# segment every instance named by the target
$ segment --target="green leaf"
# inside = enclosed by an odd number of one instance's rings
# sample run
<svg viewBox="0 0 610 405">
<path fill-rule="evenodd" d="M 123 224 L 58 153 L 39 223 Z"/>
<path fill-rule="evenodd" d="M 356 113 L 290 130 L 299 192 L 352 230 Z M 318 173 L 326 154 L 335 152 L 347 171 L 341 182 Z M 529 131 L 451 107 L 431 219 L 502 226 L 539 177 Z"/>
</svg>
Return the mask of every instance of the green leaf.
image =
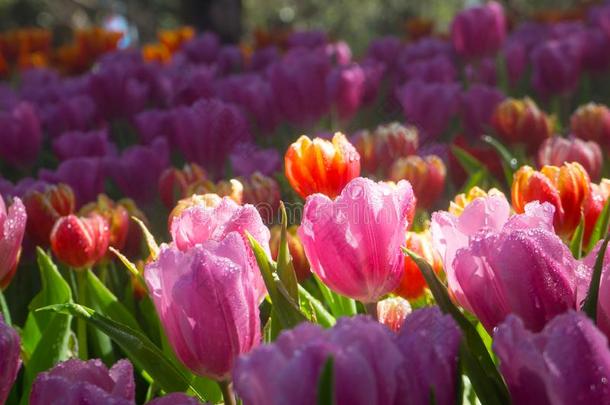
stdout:
<svg viewBox="0 0 610 405">
<path fill-rule="evenodd" d="M 410 256 L 418 266 L 432 293 L 438 305 L 443 312 L 451 315 L 463 332 L 463 338 L 460 351 L 463 366 L 479 398 L 483 404 L 509 404 L 510 402 L 507 388 L 492 359 L 481 337 L 474 326 L 454 304 L 451 300 L 447 290 L 429 264 L 415 253 L 403 248 L 404 252 Z"/>
<path fill-rule="evenodd" d="M 584 235 L 584 230 L 585 222 L 584 215 L 582 215 L 581 220 L 578 226 L 575 230 L 569 245 L 571 253 L 576 259 L 580 259 L 582 256 L 583 239 Z"/>
<path fill-rule="evenodd" d="M 250 234 L 246 232 L 250 244 L 267 289 L 270 298 L 273 304 L 272 311 L 276 311 L 279 320 L 283 328 L 292 328 L 302 322 L 308 320 L 301 311 L 297 303 L 292 298 L 276 273 L 274 264 L 268 259 L 267 254 L 261 246 Z"/>
<path fill-rule="evenodd" d="M 315 280 L 317 286 L 320 291 L 325 302 L 328 306 L 333 316 L 337 318 L 344 316 L 353 316 L 357 314 L 356 302 L 352 299 L 331 291 L 314 273 L 311 277 Z"/>
<path fill-rule="evenodd" d="M 277 272 L 278 276 L 291 298 L 298 304 L 299 295 L 297 287 L 298 285 L 296 274 L 294 268 L 292 258 L 290 255 L 287 238 L 287 216 L 284 204 L 280 201 L 281 225 L 281 231 L 280 242 L 278 251 L 277 266 Z"/>
<path fill-rule="evenodd" d="M 173 364 L 156 345 L 151 342 L 146 335 L 93 310 L 78 304 L 69 303 L 67 304 L 54 305 L 39 309 L 39 311 L 54 311 L 61 314 L 68 314 L 83 319 L 109 336 L 128 356 L 138 367 L 150 375 L 156 383 L 166 392 L 183 392 L 190 388 L 197 395 L 200 400 L 205 401 L 203 395 L 194 387 L 190 383 L 189 378 Z"/>
<path fill-rule="evenodd" d="M 480 161 L 475 157 L 464 149 L 456 145 L 452 145 L 451 148 L 452 152 L 460 164 L 469 175 L 473 175 L 478 172 L 482 171 L 486 172 L 487 170 L 486 166 Z"/>
<path fill-rule="evenodd" d="M 484 170 L 481 170 L 477 172 L 470 175 L 469 176 L 467 180 L 463 186 L 461 192 L 465 193 L 475 186 L 482 186 L 483 180 L 485 180 L 488 175 L 488 172 Z"/>
<path fill-rule="evenodd" d="M 488 135 L 482 137 L 483 141 L 493 147 L 499 155 L 502 160 L 505 171 L 505 175 L 507 183 L 510 186 L 512 182 L 513 175 L 520 166 L 518 159 L 509 151 L 509 149 L 496 139 Z"/>
<path fill-rule="evenodd" d="M 333 357 L 328 357 L 325 363 L 324 367 L 318 380 L 317 405 L 335 405 L 334 392 L 334 362 Z"/>
<path fill-rule="evenodd" d="M 113 247 L 109 247 L 109 249 L 123 264 L 132 275 L 138 279 L 139 283 L 147 289 L 147 285 L 142 275 L 138 270 L 135 264 L 134 264 L 125 256 L 119 251 Z"/>
<path fill-rule="evenodd" d="M 592 250 L 599 240 L 601 240 L 607 235 L 610 221 L 610 199 L 608 199 L 605 204 L 603 209 L 600 214 L 595 224 L 591 234 L 587 248 L 587 252 L 590 252 Z"/>
<path fill-rule="evenodd" d="M 138 224 L 141 229 L 144 236 L 152 259 L 155 260 L 159 253 L 159 247 L 155 240 L 154 236 L 151 233 L 143 222 L 138 217 L 132 216 L 131 218 Z"/>
<path fill-rule="evenodd" d="M 599 290 L 605 254 L 610 238 L 610 234 L 605 237 L 605 238 L 599 249 L 594 266 L 588 293 L 582 306 L 582 311 L 586 313 L 594 322 L 597 322 L 597 309 L 599 294 Z"/>
<path fill-rule="evenodd" d="M 302 302 L 302 305 L 309 305 L 312 309 L 315 317 L 315 321 L 325 328 L 329 328 L 333 326 L 336 322 L 335 317 L 328 312 L 322 303 L 309 293 L 305 288 L 298 284 L 298 292 Z"/>
<path fill-rule="evenodd" d="M 111 291 L 103 284 L 93 272 L 89 271 L 86 275 L 87 292 L 88 300 L 93 309 L 135 330 L 142 332 L 141 328 L 133 316 L 123 305 Z"/>
</svg>

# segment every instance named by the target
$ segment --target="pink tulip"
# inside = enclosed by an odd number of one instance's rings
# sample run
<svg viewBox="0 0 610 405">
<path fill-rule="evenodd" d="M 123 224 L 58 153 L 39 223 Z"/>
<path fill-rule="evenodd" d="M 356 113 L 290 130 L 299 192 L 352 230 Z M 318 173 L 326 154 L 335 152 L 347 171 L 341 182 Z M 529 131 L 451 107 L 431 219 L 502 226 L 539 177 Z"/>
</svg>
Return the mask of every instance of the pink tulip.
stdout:
<svg viewBox="0 0 610 405">
<path fill-rule="evenodd" d="M 533 333 L 527 330 L 520 319 L 511 314 L 495 333 L 493 348 L 500 361 L 500 368 L 508 387 L 513 403 L 527 405 L 549 404 L 570 405 L 607 404 L 610 399 L 610 351 L 605 337 L 584 314 L 571 311 L 556 317 L 539 333 Z"/>
<path fill-rule="evenodd" d="M 208 240 L 183 252 L 170 245 L 163 245 L 157 260 L 146 266 L 145 279 L 162 324 L 176 355 L 193 373 L 219 380 L 227 379 L 237 356 L 249 351 L 260 342 L 259 293 L 253 285 L 250 258 L 243 237 L 236 232 L 231 232 L 220 241 Z"/>
<path fill-rule="evenodd" d="M 549 204 L 530 203 L 526 206 L 524 214 L 509 216 L 509 204 L 504 197 L 495 195 L 476 199 L 465 208 L 461 216 L 457 217 L 447 212 L 438 212 L 433 215 L 432 228 L 434 244 L 443 257 L 449 288 L 458 303 L 477 316 L 489 332 L 512 312 L 519 315 L 529 329 L 541 330 L 548 321 L 558 314 L 577 307 L 577 274 L 578 262 L 573 258 L 569 249 L 553 231 L 553 207 Z"/>
<path fill-rule="evenodd" d="M 540 147 L 538 151 L 538 161 L 540 166 L 548 165 L 557 166 L 562 166 L 564 162 L 578 162 L 584 167 L 592 180 L 598 180 L 600 176 L 603 162 L 602 151 L 599 145 L 592 141 L 584 141 L 578 138 L 563 138 L 559 136 L 554 136 L 545 140 Z"/>
<path fill-rule="evenodd" d="M 27 216 L 25 207 L 19 198 L 14 198 L 14 201 L 7 211 L 4 201 L 0 196 L 0 290 L 6 288 L 12 279 L 16 271 L 21 250 L 21 246 L 25 230 Z"/>
<path fill-rule="evenodd" d="M 4 404 L 8 396 L 12 386 L 16 379 L 19 370 L 21 366 L 20 351 L 21 353 L 19 333 L 15 330 L 5 323 L 0 313 L 0 404 Z"/>
<path fill-rule="evenodd" d="M 400 248 L 403 244 L 407 225 L 407 214 L 415 203 L 411 186 L 407 181 L 401 181 L 394 187 L 362 178 L 356 178 L 348 183 L 339 196 L 333 201 L 323 194 L 317 194 L 307 197 L 302 222 L 298 232 L 313 271 L 334 291 L 363 302 L 375 302 L 398 286 L 402 275 L 404 257 Z"/>
</svg>

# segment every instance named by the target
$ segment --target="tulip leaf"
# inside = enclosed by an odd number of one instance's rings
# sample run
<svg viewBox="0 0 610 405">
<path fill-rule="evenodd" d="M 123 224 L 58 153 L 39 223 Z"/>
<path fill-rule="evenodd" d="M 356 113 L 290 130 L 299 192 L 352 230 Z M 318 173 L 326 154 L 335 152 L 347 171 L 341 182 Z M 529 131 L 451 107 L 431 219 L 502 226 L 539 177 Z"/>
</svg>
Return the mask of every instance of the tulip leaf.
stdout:
<svg viewBox="0 0 610 405">
<path fill-rule="evenodd" d="M 580 259 L 582 255 L 583 240 L 584 234 L 584 230 L 585 224 L 584 215 L 583 215 L 580 222 L 578 226 L 575 230 L 569 245 L 571 253 L 576 259 Z"/>
<path fill-rule="evenodd" d="M 466 193 L 475 186 L 481 186 L 483 181 L 486 177 L 487 176 L 487 172 L 483 170 L 481 170 L 477 172 L 470 175 L 469 176 L 467 180 L 463 186 L 461 191 L 462 193 Z"/>
<path fill-rule="evenodd" d="M 141 229 L 148 247 L 151 258 L 154 260 L 156 259 L 159 253 L 159 247 L 154 237 L 143 222 L 143 221 L 133 215 L 131 218 L 138 224 Z"/>
<path fill-rule="evenodd" d="M 431 291 L 438 305 L 443 312 L 451 315 L 462 331 L 464 338 L 461 344 L 461 359 L 463 367 L 471 382 L 476 393 L 482 404 L 506 404 L 510 402 L 507 388 L 492 359 L 481 337 L 475 327 L 453 303 L 446 288 L 428 263 L 415 253 L 403 247 L 404 252 L 416 263 Z"/>
<path fill-rule="evenodd" d="M 590 252 L 598 241 L 604 238 L 608 231 L 610 220 L 610 199 L 608 199 L 605 204 L 603 209 L 600 214 L 595 224 L 590 237 L 588 246 L 587 247 L 587 251 Z"/>
<path fill-rule="evenodd" d="M 325 302 L 328 306 L 333 316 L 336 318 L 343 316 L 353 316 L 357 314 L 356 302 L 352 299 L 331 291 L 314 273 L 312 275 L 320 291 Z"/>
<path fill-rule="evenodd" d="M 605 238 L 599 249 L 594 266 L 587 295 L 582 306 L 582 311 L 586 313 L 594 322 L 597 322 L 597 309 L 599 294 L 599 289 L 601 281 L 601 278 L 605 255 L 608 244 L 610 240 L 610 234 L 605 237 Z"/>
<path fill-rule="evenodd" d="M 137 367 L 143 370 L 151 376 L 156 384 L 167 392 L 183 392 L 190 388 L 200 400 L 205 401 L 204 397 L 196 388 L 191 385 L 187 376 L 174 365 L 164 354 L 161 349 L 152 343 L 145 334 L 116 321 L 92 309 L 73 303 L 53 305 L 39 309 L 38 311 L 53 311 L 58 313 L 71 315 L 85 320 L 91 325 L 108 335 L 124 351 Z"/>
<path fill-rule="evenodd" d="M 453 154 L 465 171 L 471 176 L 478 172 L 482 171 L 486 172 L 487 170 L 486 166 L 479 160 L 471 154 L 464 149 L 456 145 L 452 145 L 451 150 Z"/>
<path fill-rule="evenodd" d="M 507 183 L 509 186 L 512 184 L 512 180 L 514 172 L 520 167 L 519 162 L 517 158 L 510 152 L 508 148 L 495 138 L 488 135 L 482 137 L 483 141 L 488 144 L 493 148 L 494 148 L 502 160 L 505 175 Z"/>
<path fill-rule="evenodd" d="M 321 373 L 318 380 L 317 403 L 319 405 L 335 405 L 334 390 L 334 361 L 333 357 L 329 356 L 326 361 L 324 365 Z"/>
<path fill-rule="evenodd" d="M 134 264 L 125 256 L 121 252 L 114 248 L 110 246 L 109 249 L 121 262 L 125 266 L 132 276 L 136 277 L 142 286 L 147 289 L 147 285 L 142 275 L 138 270 L 135 264 Z"/>
<path fill-rule="evenodd" d="M 306 316 L 300 311 L 298 304 L 290 295 L 277 274 L 274 263 L 271 262 L 261 245 L 246 231 L 246 234 L 260 270 L 270 298 L 273 305 L 272 311 L 276 311 L 279 320 L 284 328 L 291 328 L 302 322 L 307 320 Z"/>
<path fill-rule="evenodd" d="M 298 292 L 301 299 L 301 305 L 310 305 L 312 309 L 317 323 L 326 328 L 332 327 L 336 322 L 335 317 L 328 312 L 322 303 L 309 293 L 305 288 L 298 284 Z"/>
<path fill-rule="evenodd" d="M 284 204 L 280 201 L 281 225 L 281 231 L 280 242 L 278 251 L 277 266 L 277 273 L 282 283 L 293 300 L 298 303 L 299 294 L 298 293 L 298 283 L 291 256 L 289 250 L 287 238 L 287 216 Z"/>
<path fill-rule="evenodd" d="M 12 325 L 12 321 L 10 312 L 4 295 L 2 289 L 0 289 L 0 315 L 2 315 L 4 320 L 4 323 L 10 326 Z"/>
</svg>

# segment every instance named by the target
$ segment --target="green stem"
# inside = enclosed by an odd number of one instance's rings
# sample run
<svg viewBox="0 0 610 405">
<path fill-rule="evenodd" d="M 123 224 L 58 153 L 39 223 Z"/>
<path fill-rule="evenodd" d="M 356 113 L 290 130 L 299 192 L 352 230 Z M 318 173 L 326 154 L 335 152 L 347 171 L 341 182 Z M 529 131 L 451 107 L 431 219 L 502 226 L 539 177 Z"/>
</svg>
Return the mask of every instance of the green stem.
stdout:
<svg viewBox="0 0 610 405">
<path fill-rule="evenodd" d="M 4 295 L 2 289 L 0 289 L 0 311 L 2 314 L 4 318 L 4 322 L 8 325 L 10 326 L 12 323 L 12 321 L 9 309 Z"/>
<path fill-rule="evenodd" d="M 232 389 L 232 385 L 230 381 L 219 381 L 218 384 L 222 393 L 225 405 L 236 405 L 236 401 L 235 396 Z"/>
<path fill-rule="evenodd" d="M 77 328 L 78 350 L 78 354 L 80 359 L 84 360 L 88 360 L 87 333 L 86 320 L 80 317 L 77 320 Z M 89 269 L 84 269 L 80 270 L 76 270 L 78 291 L 77 298 L 78 303 L 86 306 L 86 280 Z"/>
</svg>

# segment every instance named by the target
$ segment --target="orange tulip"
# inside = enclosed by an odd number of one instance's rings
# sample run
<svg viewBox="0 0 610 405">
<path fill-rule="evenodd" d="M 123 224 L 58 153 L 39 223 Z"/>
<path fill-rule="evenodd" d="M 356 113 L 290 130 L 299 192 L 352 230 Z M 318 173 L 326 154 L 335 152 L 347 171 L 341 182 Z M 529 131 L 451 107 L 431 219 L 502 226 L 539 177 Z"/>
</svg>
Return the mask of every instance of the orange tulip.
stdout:
<svg viewBox="0 0 610 405">
<path fill-rule="evenodd" d="M 446 173 L 446 168 L 442 160 L 437 155 L 430 155 L 423 158 L 416 155 L 406 157 L 396 160 L 391 167 L 390 172 L 390 179 L 395 182 L 404 179 L 408 180 L 411 184 L 419 207 L 426 209 L 430 209 L 443 192 L 445 183 Z"/>
<path fill-rule="evenodd" d="M 243 203 L 248 204 L 252 204 L 258 210 L 261 217 L 266 224 L 272 223 L 277 216 L 281 198 L 280 187 L 276 180 L 270 177 L 264 175 L 259 172 L 256 172 L 247 178 L 237 178 L 243 186 Z"/>
<path fill-rule="evenodd" d="M 405 258 L 404 273 L 399 286 L 394 293 L 406 299 L 416 299 L 422 296 L 427 285 L 416 263 L 408 256 Z M 407 232 L 406 239 L 406 247 L 416 253 L 429 263 L 437 274 L 441 272 L 442 268 L 442 262 L 441 258 L 432 245 L 431 233 L 427 232 L 420 233 L 412 232 Z"/>
<path fill-rule="evenodd" d="M 592 103 L 580 106 L 572 115 L 570 121 L 570 128 L 573 135 L 581 139 L 590 140 L 606 145 L 610 144 L 610 109 L 604 105 Z"/>
<path fill-rule="evenodd" d="M 305 253 L 303 245 L 297 233 L 297 226 L 294 225 L 287 228 L 287 240 L 289 252 L 292 258 L 295 272 L 300 283 L 305 280 L 311 275 L 310 266 Z M 269 243 L 272 259 L 277 260 L 279 249 L 281 234 L 281 225 L 275 225 L 270 228 L 271 238 Z"/>
<path fill-rule="evenodd" d="M 553 166 L 544 166 L 539 172 L 528 166 L 521 167 L 514 175 L 511 193 L 513 207 L 517 213 L 523 213 L 526 204 L 532 201 L 549 202 L 555 207 L 554 222 L 555 231 L 561 236 L 569 238 L 580 222 L 583 214 L 583 206 L 591 191 L 589 176 L 584 168 L 579 163 L 564 163 L 561 167 Z"/>
<path fill-rule="evenodd" d="M 304 135 L 288 147 L 285 157 L 285 174 L 290 184 L 295 191 L 304 198 L 315 193 L 322 193 L 331 198 L 338 196 L 345 185 L 351 180 L 359 176 L 360 172 L 360 155 L 342 133 L 336 133 L 331 142 L 320 138 L 311 139 Z"/>
<path fill-rule="evenodd" d="M 94 213 L 99 215 L 107 221 L 109 230 L 109 246 L 121 251 L 125 245 L 130 225 L 130 219 L 128 210 L 123 206 L 115 202 L 104 194 L 99 194 L 96 202 L 92 202 L 87 204 L 81 208 L 79 214 L 85 216 Z"/>
<path fill-rule="evenodd" d="M 553 120 L 537 107 L 534 101 L 528 98 L 520 99 L 515 99 L 509 98 L 498 105 L 492 116 L 491 124 L 498 136 L 503 140 L 510 143 L 523 143 L 527 145 L 530 150 L 535 150 L 547 138 L 553 134 L 554 126 Z"/>
</svg>

